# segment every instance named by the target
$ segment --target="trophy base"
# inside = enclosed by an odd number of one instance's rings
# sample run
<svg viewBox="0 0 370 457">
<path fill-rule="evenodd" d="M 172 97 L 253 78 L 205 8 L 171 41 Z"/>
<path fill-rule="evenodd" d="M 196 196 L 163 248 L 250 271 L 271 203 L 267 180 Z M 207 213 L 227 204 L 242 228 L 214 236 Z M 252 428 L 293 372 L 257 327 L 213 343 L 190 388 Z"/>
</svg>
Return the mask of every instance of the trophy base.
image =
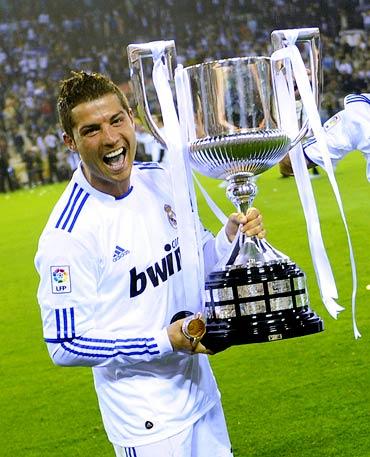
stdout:
<svg viewBox="0 0 370 457">
<path fill-rule="evenodd" d="M 284 260 L 270 262 L 250 267 L 233 266 L 211 273 L 206 283 L 206 301 L 205 306 L 207 321 L 207 331 L 221 341 L 227 333 L 227 338 L 232 341 L 231 345 L 268 342 L 314 334 L 323 331 L 324 327 L 322 319 L 310 308 L 304 273 L 291 260 Z"/>
<path fill-rule="evenodd" d="M 277 341 L 279 340 L 304 336 L 317 333 L 323 331 L 324 327 L 322 319 L 308 307 L 304 307 L 303 309 L 297 312 L 293 311 L 272 313 L 270 314 L 256 316 L 253 318 L 244 317 L 219 320 L 207 321 L 207 332 L 212 332 L 212 334 L 218 334 L 219 343 L 222 347 L 222 339 L 227 338 L 231 345 L 237 345 Z"/>
</svg>

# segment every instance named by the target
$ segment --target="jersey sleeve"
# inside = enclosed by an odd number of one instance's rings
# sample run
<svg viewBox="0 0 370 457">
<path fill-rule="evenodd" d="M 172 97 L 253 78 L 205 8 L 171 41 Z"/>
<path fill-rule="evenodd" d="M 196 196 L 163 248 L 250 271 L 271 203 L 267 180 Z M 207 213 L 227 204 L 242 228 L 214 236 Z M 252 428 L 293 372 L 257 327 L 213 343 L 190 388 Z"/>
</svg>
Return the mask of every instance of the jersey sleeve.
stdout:
<svg viewBox="0 0 370 457">
<path fill-rule="evenodd" d="M 220 259 L 229 254 L 231 255 L 230 249 L 232 244 L 228 239 L 225 231 L 225 227 L 222 227 L 215 237 L 208 231 L 204 229 L 203 240 L 203 249 L 204 259 L 205 275 L 207 276 L 213 269 Z"/>
<path fill-rule="evenodd" d="M 101 366 L 120 364 L 129 364 L 152 360 L 173 351 L 165 329 L 146 337 L 137 338 L 125 335 L 118 331 L 109 331 L 99 328 L 99 324 L 95 319 L 95 310 L 99 305 L 98 285 L 99 281 L 99 260 L 96 255 L 83 244 L 64 232 L 53 232 L 41 239 L 35 261 L 35 265 L 40 277 L 38 292 L 38 300 L 40 304 L 44 338 L 48 345 L 49 352 L 55 363 L 60 365 Z"/>
<path fill-rule="evenodd" d="M 324 125 L 324 129 L 330 157 L 334 165 L 346 155 L 354 149 L 352 139 L 350 133 L 350 121 L 344 111 L 341 111 L 327 121 Z M 316 139 L 312 138 L 303 144 L 303 149 L 306 156 L 310 161 L 324 168 L 324 162 L 322 157 L 322 153 L 319 148 Z"/>
<path fill-rule="evenodd" d="M 345 111 L 352 121 L 351 128 L 351 134 L 353 141 L 354 149 L 360 150 L 363 154 L 366 160 L 367 164 L 366 172 L 368 181 L 370 181 L 370 94 L 350 94 L 345 99 Z"/>
<path fill-rule="evenodd" d="M 367 162 L 367 177 L 370 182 L 370 99 L 367 94 L 356 95 L 350 94 L 345 99 L 345 108 L 324 123 L 324 129 L 326 136 L 330 157 L 334 165 L 343 158 L 350 152 L 354 150 L 360 150 L 364 155 Z M 303 144 L 304 153 L 309 160 L 317 165 L 324 166 L 322 155 L 314 137 Z"/>
</svg>

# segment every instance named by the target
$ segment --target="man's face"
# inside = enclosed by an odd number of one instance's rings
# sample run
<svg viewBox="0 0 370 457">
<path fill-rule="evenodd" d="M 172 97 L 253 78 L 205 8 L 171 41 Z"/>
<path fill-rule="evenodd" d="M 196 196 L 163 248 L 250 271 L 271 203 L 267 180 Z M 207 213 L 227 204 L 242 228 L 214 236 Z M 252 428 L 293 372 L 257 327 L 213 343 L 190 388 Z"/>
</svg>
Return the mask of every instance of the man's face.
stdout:
<svg viewBox="0 0 370 457">
<path fill-rule="evenodd" d="M 108 94 L 95 100 L 82 103 L 72 109 L 72 116 L 74 123 L 72 139 L 65 133 L 64 140 L 66 145 L 71 149 L 79 152 L 83 165 L 85 176 L 92 186 L 105 193 L 115 196 L 120 196 L 129 189 L 131 171 L 136 149 L 136 140 L 133 116 L 122 107 L 118 97 L 114 94 Z"/>
</svg>

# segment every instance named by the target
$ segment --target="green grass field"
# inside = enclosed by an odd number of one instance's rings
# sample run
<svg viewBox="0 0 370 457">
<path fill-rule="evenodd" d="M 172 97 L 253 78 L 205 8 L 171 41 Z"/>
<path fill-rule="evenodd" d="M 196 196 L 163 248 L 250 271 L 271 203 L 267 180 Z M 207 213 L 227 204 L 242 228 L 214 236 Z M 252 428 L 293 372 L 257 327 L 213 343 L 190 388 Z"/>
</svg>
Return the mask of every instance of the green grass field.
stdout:
<svg viewBox="0 0 370 457">
<path fill-rule="evenodd" d="M 270 343 L 233 347 L 211 359 L 223 398 L 223 402 L 236 457 L 370 457 L 370 375 L 369 364 L 370 318 L 370 290 L 365 289 L 370 282 L 370 254 L 367 236 L 369 229 L 370 186 L 366 179 L 364 161 L 360 153 L 352 153 L 337 167 L 337 177 L 351 234 L 358 269 L 357 319 L 362 338 L 355 341 L 352 329 L 350 303 L 352 285 L 346 237 L 336 204 L 325 175 L 313 181 L 325 242 L 336 280 L 341 303 L 346 309 L 337 320 L 331 319 L 321 303 L 308 247 L 304 217 L 297 195 L 294 179 L 281 179 L 276 167 L 258 178 L 259 191 L 254 204 L 263 212 L 269 242 L 295 260 L 307 274 L 312 308 L 324 318 L 326 329 L 323 333 L 306 337 Z M 95 396 L 90 368 L 62 368 L 54 366 L 50 360 L 43 342 L 40 316 L 36 296 L 38 280 L 33 264 L 38 238 L 50 211 L 66 184 L 57 184 L 0 196 L 1 223 L 0 228 L 1 282 L 0 293 L 0 324 L 1 346 L 0 371 L 0 456 L 5 457 L 113 457 L 113 451 L 105 436 Z M 218 181 L 201 178 L 209 192 L 228 214 L 233 209 Z M 200 199 L 199 207 L 205 223 L 212 230 L 217 230 L 219 224 Z"/>
</svg>

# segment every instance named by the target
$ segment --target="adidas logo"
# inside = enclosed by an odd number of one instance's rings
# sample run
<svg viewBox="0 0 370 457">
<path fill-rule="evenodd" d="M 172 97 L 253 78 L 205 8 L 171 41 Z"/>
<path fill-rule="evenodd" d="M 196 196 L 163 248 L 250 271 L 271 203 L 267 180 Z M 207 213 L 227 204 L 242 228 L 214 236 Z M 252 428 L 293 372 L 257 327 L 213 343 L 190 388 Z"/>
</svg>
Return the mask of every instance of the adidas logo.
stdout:
<svg viewBox="0 0 370 457">
<path fill-rule="evenodd" d="M 126 255 L 129 254 L 130 251 L 124 249 L 117 245 L 114 252 L 113 257 L 113 262 L 115 262 L 117 261 Z"/>
</svg>

